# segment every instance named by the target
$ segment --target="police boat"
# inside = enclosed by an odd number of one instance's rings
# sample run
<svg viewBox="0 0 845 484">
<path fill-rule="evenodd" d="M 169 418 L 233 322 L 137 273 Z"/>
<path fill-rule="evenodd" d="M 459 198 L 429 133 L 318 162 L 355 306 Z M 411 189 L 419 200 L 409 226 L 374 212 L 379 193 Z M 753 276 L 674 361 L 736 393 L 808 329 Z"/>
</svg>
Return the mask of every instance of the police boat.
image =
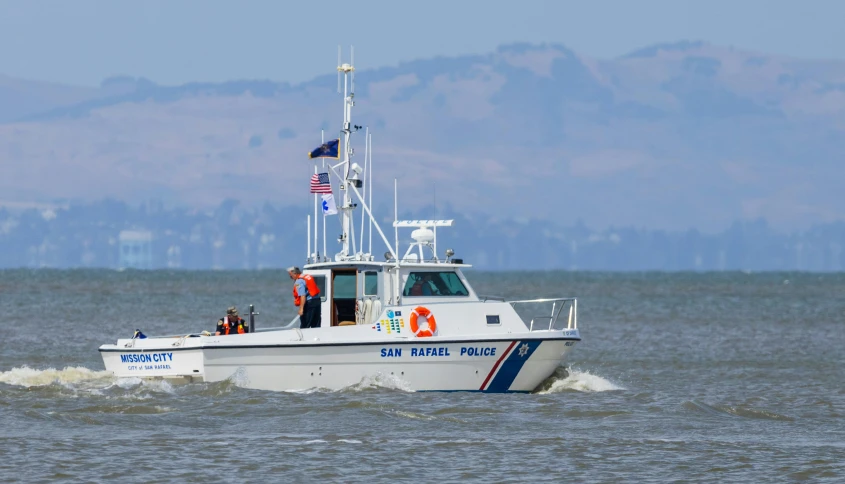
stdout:
<svg viewBox="0 0 845 484">
<path fill-rule="evenodd" d="M 239 386 L 278 391 L 294 391 L 318 388 L 336 390 L 371 381 L 392 380 L 402 388 L 413 391 L 531 392 L 556 371 L 580 337 L 577 321 L 577 300 L 569 297 L 514 301 L 478 295 L 462 271 L 470 266 L 448 249 L 441 255 L 437 248 L 437 231 L 452 226 L 453 220 L 393 220 L 394 239 L 392 244 L 371 212 L 372 164 L 368 136 L 363 168 L 354 162 L 350 139 L 359 129 L 350 122 L 354 95 L 354 67 L 349 63 L 338 64 L 338 87 L 343 76 L 344 118 L 340 138 L 312 152 L 313 158 L 322 158 L 330 189 L 315 195 L 314 238 L 311 242 L 311 218 L 308 214 L 308 253 L 301 272 L 310 276 L 319 293 L 321 319 L 318 327 L 300 329 L 299 317 L 283 326 L 256 329 L 251 307 L 248 333 L 217 336 L 204 332 L 184 335 L 121 339 L 99 348 L 106 369 L 116 376 L 210 383 L 234 378 Z M 336 210 L 341 220 L 340 251 L 331 258 L 319 254 L 317 217 L 318 195 L 323 202 L 323 219 Z M 377 260 L 373 254 L 373 229 L 386 250 L 383 260 Z M 359 204 L 365 214 L 358 228 L 360 244 L 356 244 L 353 214 Z M 399 230 L 411 230 L 407 251 L 399 255 Z M 369 224 L 368 251 L 364 251 L 364 228 Z M 340 193 L 341 206 L 332 207 L 335 192 Z M 325 224 L 321 242 L 326 255 Z M 336 165 L 326 164 L 326 158 L 339 160 Z M 315 166 L 315 180 L 324 179 Z M 394 182 L 394 214 L 397 195 Z"/>
</svg>

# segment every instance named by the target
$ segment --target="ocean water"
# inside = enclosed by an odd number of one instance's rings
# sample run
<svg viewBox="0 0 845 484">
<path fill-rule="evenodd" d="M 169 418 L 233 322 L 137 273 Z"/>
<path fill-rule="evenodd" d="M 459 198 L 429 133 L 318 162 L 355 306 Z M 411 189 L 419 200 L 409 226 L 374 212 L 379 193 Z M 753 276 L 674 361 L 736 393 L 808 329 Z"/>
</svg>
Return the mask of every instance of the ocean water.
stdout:
<svg viewBox="0 0 845 484">
<path fill-rule="evenodd" d="M 663 482 L 670 481 L 845 481 L 845 275 L 794 273 L 631 274 L 550 272 L 541 274 L 469 272 L 477 292 L 516 298 L 577 296 L 583 341 L 575 347 L 570 361 L 533 394 L 412 393 L 398 380 L 377 377 L 340 391 L 270 392 L 242 389 L 236 381 L 186 385 L 116 379 L 106 373 L 96 347 L 140 328 L 149 334 L 175 334 L 211 328 L 227 306 L 256 304 L 259 325 L 291 320 L 289 281 L 283 272 L 51 271 L 0 271 L 0 456 L 0 481 L 243 482 L 381 482 L 408 480 L 432 482 L 481 481 Z"/>
</svg>

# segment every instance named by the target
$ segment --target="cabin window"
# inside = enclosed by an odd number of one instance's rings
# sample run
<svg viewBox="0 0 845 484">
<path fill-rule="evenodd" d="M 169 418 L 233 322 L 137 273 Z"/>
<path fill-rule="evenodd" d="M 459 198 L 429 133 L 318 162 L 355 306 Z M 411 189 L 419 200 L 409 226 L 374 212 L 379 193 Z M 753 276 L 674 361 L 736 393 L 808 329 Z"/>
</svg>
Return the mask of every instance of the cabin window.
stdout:
<svg viewBox="0 0 845 484">
<path fill-rule="evenodd" d="M 449 271 L 445 272 L 411 272 L 408 277 L 403 292 L 403 296 L 468 296 L 468 291 L 455 272 Z"/>
<path fill-rule="evenodd" d="M 327 297 L 326 292 L 326 276 L 322 275 L 312 275 L 313 278 L 319 290 L 320 296 L 321 301 L 325 301 Z"/>
<path fill-rule="evenodd" d="M 334 287 L 333 290 L 333 297 L 336 299 L 340 298 L 347 299 L 356 299 L 356 274 L 354 273 L 335 273 L 333 280 Z"/>
<path fill-rule="evenodd" d="M 490 325 L 501 325 L 499 315 L 486 315 L 487 324 Z"/>
<path fill-rule="evenodd" d="M 378 295 L 378 273 L 375 271 L 368 271 L 364 273 L 364 295 L 372 296 Z"/>
</svg>

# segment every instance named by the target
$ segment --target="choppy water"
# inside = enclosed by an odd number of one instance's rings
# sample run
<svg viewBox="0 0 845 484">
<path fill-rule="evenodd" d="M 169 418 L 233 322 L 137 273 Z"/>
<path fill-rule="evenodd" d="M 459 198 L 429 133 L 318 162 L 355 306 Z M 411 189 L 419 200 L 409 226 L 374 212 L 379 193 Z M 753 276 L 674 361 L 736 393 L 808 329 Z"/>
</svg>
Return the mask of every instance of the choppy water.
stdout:
<svg viewBox="0 0 845 484">
<path fill-rule="evenodd" d="M 211 328 L 226 306 L 256 304 L 261 322 L 290 319 L 287 277 L 281 272 L 218 272 L 0 271 L 0 456 L 0 479 L 32 482 L 54 480 L 150 482 L 307 481 L 473 480 L 504 481 L 732 481 L 845 480 L 845 274 L 628 274 L 548 273 L 543 275 L 470 273 L 478 292 L 518 298 L 569 295 L 579 296 L 579 323 L 584 341 L 574 349 L 569 370 L 562 369 L 534 395 L 405 392 L 401 380 L 373 379 L 339 392 L 275 393 L 238 388 L 237 381 L 177 386 L 111 378 L 104 370 L 96 346 L 140 327 L 150 334 L 172 334 Z"/>
</svg>

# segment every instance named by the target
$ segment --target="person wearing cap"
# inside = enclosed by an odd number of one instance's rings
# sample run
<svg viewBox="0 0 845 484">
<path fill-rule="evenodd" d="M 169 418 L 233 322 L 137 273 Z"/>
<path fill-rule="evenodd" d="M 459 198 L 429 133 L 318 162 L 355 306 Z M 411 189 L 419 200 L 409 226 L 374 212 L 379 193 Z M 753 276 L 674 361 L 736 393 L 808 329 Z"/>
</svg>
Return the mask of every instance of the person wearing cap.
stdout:
<svg viewBox="0 0 845 484">
<path fill-rule="evenodd" d="M 243 334 L 248 332 L 248 328 L 244 320 L 239 317 L 237 308 L 234 306 L 228 308 L 226 316 L 218 320 L 215 335 Z"/>
<path fill-rule="evenodd" d="M 300 268 L 294 266 L 287 269 L 290 278 L 294 281 L 293 290 L 294 303 L 297 307 L 300 318 L 300 329 L 321 327 L 321 301 L 318 287 L 312 276 L 308 274 L 303 275 Z"/>
</svg>

